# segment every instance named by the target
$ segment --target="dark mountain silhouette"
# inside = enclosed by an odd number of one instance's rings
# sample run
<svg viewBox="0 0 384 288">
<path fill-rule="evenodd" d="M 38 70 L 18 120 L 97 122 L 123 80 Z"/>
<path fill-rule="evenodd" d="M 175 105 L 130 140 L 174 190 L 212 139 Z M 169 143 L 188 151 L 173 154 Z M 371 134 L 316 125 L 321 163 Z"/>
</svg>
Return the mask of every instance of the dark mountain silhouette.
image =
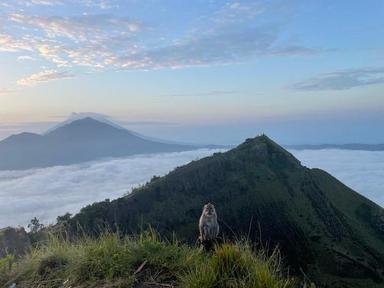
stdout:
<svg viewBox="0 0 384 288">
<path fill-rule="evenodd" d="M 13 135 L 0 142 L 0 170 L 10 170 L 25 169 L 37 167 L 45 167 L 57 165 L 65 165 L 77 163 L 109 157 L 119 157 L 137 154 L 164 152 L 172 152 L 190 150 L 200 148 L 196 146 L 177 144 L 170 144 L 153 141 L 139 137 L 134 133 L 128 130 L 121 128 L 88 117 L 83 119 L 77 120 L 56 129 L 44 135 L 40 135 L 31 133 L 22 133 L 17 135 Z"/>
<path fill-rule="evenodd" d="M 209 201 L 215 204 L 219 217 L 219 223 L 225 237 L 245 236 L 259 244 L 267 245 L 272 248 L 278 245 L 292 273 L 312 279 L 321 287 L 383 287 L 384 247 L 384 210 L 380 207 L 349 188 L 323 170 L 306 168 L 288 152 L 264 135 L 247 141 L 230 151 L 216 154 L 176 169 L 164 177 L 155 177 L 143 187 L 136 189 L 128 196 L 112 201 L 108 200 L 85 207 L 69 221 L 68 226 L 73 233 L 82 233 L 97 234 L 102 232 L 106 225 L 123 233 L 135 233 L 150 225 L 161 233 L 171 235 L 174 231 L 179 238 L 194 243 L 198 234 L 197 223 L 203 204 Z"/>
<path fill-rule="evenodd" d="M 352 150 L 374 151 L 384 151 L 384 144 L 366 144 L 353 143 L 349 144 L 329 144 L 307 145 L 306 144 L 300 145 L 288 145 L 284 146 L 288 149 L 299 150 L 312 150 L 331 149 Z"/>
</svg>

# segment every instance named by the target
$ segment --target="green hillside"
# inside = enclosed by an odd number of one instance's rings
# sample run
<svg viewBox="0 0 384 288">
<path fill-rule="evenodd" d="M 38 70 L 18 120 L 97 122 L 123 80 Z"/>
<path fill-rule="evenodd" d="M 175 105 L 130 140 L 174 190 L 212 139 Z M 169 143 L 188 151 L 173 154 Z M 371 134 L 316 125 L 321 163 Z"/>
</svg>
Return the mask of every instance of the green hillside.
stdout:
<svg viewBox="0 0 384 288">
<path fill-rule="evenodd" d="M 383 287 L 384 247 L 384 210 L 380 207 L 347 187 L 322 170 L 304 168 L 296 158 L 264 135 L 247 141 L 226 153 L 219 153 L 176 169 L 164 177 L 154 177 L 151 182 L 125 197 L 116 200 L 97 203 L 84 208 L 66 224 L 73 234 L 86 232 L 91 235 L 99 234 L 106 226 L 121 233 L 135 233 L 144 229 L 149 224 L 162 234 L 170 236 L 175 232 L 180 239 L 194 243 L 198 235 L 197 224 L 203 204 L 209 201 L 214 203 L 218 212 L 222 235 L 227 238 L 235 238 L 241 235 L 248 235 L 249 239 L 264 247 L 280 247 L 284 262 L 290 267 L 291 273 L 314 280 L 319 286 L 334 287 Z"/>
</svg>

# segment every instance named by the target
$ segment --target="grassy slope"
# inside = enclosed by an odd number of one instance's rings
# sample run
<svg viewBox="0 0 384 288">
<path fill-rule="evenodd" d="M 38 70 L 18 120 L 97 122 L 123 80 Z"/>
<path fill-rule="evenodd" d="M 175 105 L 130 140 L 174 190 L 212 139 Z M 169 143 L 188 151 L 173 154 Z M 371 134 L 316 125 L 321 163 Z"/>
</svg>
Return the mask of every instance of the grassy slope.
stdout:
<svg viewBox="0 0 384 288">
<path fill-rule="evenodd" d="M 244 242 L 236 244 L 223 244 L 212 255 L 195 248 L 175 242 L 161 241 L 156 233 L 150 232 L 134 237 L 121 237 L 116 234 L 105 234 L 97 239 L 86 238 L 75 242 L 61 241 L 54 237 L 49 240 L 47 244 L 33 250 L 27 255 L 16 262 L 10 257 L 0 260 L 0 287 L 7 287 L 15 282 L 18 288 L 27 287 L 59 287 L 63 288 L 76 287 L 153 287 L 228 288 L 233 287 L 256 288 L 284 288 L 297 287 L 293 280 L 283 277 L 278 253 L 267 258 L 260 250 L 257 254 Z"/>
</svg>

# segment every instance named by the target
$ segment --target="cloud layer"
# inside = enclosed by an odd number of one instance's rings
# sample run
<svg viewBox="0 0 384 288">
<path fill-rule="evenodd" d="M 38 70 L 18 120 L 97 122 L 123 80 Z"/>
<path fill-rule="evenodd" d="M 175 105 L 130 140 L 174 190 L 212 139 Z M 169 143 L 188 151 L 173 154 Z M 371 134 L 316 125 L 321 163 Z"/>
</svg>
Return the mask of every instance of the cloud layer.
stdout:
<svg viewBox="0 0 384 288">
<path fill-rule="evenodd" d="M 175 167 L 214 153 L 216 150 L 201 149 L 200 150 L 176 153 L 171 153 L 132 157 L 67 166 L 60 166 L 48 168 L 19 171 L 0 171 L 0 227 L 11 225 L 26 225 L 35 215 L 45 223 L 53 223 L 57 216 L 65 214 L 66 212 L 75 213 L 81 208 L 96 201 L 101 201 L 107 198 L 112 199 L 120 197 L 135 187 L 146 182 L 154 175 L 164 175 Z"/>
<path fill-rule="evenodd" d="M 289 151 L 293 154 L 305 165 L 311 168 L 320 168 L 326 171 L 354 190 L 380 205 L 384 208 L 384 151 L 373 152 L 371 151 L 354 151 L 331 149 L 327 149 L 323 150 L 307 150 L 299 151 L 295 150 Z"/>
<path fill-rule="evenodd" d="M 164 175 L 175 167 L 212 154 L 217 150 L 202 149 L 188 152 L 159 154 L 147 156 L 141 156 L 88 163 L 77 165 L 55 167 L 22 171 L 0 171 L 0 227 L 11 225 L 26 225 L 30 219 L 36 216 L 46 223 L 52 223 L 58 215 L 62 215 L 67 212 L 76 213 L 81 208 L 88 204 L 108 198 L 112 199 L 122 196 L 133 188 L 148 181 L 153 175 Z M 302 161 L 303 165 L 324 169 L 353 189 L 384 207 L 384 152 L 329 150 L 308 151 L 291 151 L 295 156 Z"/>
</svg>

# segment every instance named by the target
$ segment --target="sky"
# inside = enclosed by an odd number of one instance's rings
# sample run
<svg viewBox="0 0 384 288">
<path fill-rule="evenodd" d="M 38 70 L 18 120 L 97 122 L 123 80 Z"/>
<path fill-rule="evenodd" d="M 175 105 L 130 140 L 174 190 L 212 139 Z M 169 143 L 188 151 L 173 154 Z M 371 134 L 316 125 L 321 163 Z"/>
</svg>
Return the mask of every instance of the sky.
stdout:
<svg viewBox="0 0 384 288">
<path fill-rule="evenodd" d="M 384 143 L 384 50 L 384 1 L 311 0 L 269 1 L 157 0 L 0 0 L 0 139 L 21 131 L 42 132 L 74 112 L 92 112 L 106 115 L 128 128 L 147 135 L 176 141 L 221 144 L 234 144 L 263 132 L 282 144 L 359 143 Z"/>
</svg>

